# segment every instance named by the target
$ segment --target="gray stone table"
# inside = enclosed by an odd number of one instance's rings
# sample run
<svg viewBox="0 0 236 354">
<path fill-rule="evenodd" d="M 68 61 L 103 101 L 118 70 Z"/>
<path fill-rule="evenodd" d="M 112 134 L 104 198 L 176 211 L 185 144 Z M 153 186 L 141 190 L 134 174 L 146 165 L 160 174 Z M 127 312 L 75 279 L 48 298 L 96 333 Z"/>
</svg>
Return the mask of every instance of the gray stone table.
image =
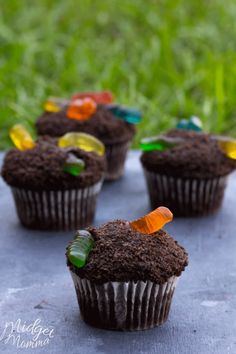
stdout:
<svg viewBox="0 0 236 354">
<path fill-rule="evenodd" d="M 194 219 L 176 219 L 165 228 L 189 251 L 190 265 L 182 275 L 175 294 L 169 319 L 162 327 L 146 331 L 126 333 L 100 330 L 85 325 L 80 318 L 73 285 L 65 263 L 64 251 L 68 241 L 72 239 L 72 233 L 63 233 L 35 232 L 24 229 L 18 222 L 10 192 L 4 182 L 0 182 L 0 295 L 0 353 L 40 353 L 117 354 L 167 354 L 177 353 L 184 354 L 203 354 L 207 353 L 218 354 L 236 354 L 236 213 L 236 173 L 230 179 L 222 209 L 217 215 Z M 127 163 L 125 176 L 117 182 L 105 184 L 98 203 L 96 223 L 98 225 L 115 218 L 133 219 L 148 212 L 149 206 L 144 180 L 136 152 L 131 152 Z M 9 333 L 3 331 L 9 321 L 7 330 L 13 329 L 11 322 L 15 323 L 19 319 L 28 326 L 39 318 L 43 327 L 52 327 L 54 336 L 45 347 L 34 349 L 17 349 L 16 345 L 4 342 Z M 22 333 L 20 340 L 32 339 L 32 334 Z M 42 334 L 42 338 L 47 338 L 46 334 Z"/>
</svg>

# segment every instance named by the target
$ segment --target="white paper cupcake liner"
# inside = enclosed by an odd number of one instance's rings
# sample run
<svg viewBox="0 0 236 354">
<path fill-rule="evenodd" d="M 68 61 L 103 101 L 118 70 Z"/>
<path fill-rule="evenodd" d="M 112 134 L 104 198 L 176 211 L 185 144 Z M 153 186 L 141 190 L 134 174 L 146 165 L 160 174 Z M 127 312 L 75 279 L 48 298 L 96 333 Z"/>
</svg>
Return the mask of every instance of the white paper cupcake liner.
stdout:
<svg viewBox="0 0 236 354">
<path fill-rule="evenodd" d="M 150 200 L 152 210 L 160 205 L 164 205 L 169 208 L 177 216 L 193 216 L 209 214 L 219 209 L 222 203 L 228 176 L 218 177 L 210 179 L 179 178 L 163 175 L 148 171 L 144 167 L 144 174 L 145 174 Z"/>
<path fill-rule="evenodd" d="M 124 171 L 124 167 L 127 154 L 131 144 L 130 140 L 124 143 L 112 144 L 107 144 L 105 145 L 106 151 L 107 165 L 107 169 L 105 177 L 106 180 L 115 180 L 119 178 L 123 175 Z"/>
<path fill-rule="evenodd" d="M 107 329 L 129 331 L 149 329 L 160 325 L 167 320 L 174 291 L 178 281 L 178 277 L 173 276 L 165 283 L 161 285 L 156 284 L 150 281 L 145 282 L 141 281 L 133 282 L 108 282 L 102 285 L 98 285 L 86 279 L 82 279 L 77 275 L 71 271 L 72 278 L 74 283 L 82 317 L 86 323 L 96 327 Z"/>
<path fill-rule="evenodd" d="M 54 191 L 37 191 L 20 188 L 11 188 L 15 202 L 17 213 L 21 222 L 25 227 L 42 230 L 75 230 L 79 228 L 83 228 L 90 225 L 93 221 L 95 213 L 97 197 L 101 189 L 103 180 L 93 185 L 93 186 L 81 189 Z"/>
</svg>

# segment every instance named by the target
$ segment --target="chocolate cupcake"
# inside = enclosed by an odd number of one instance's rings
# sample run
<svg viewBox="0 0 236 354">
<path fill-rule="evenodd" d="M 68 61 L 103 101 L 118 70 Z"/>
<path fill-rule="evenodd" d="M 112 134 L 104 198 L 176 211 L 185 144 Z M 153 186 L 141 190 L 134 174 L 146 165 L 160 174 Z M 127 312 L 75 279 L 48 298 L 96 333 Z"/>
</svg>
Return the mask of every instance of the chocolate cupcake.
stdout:
<svg viewBox="0 0 236 354">
<path fill-rule="evenodd" d="M 150 143 L 150 151 L 146 151 L 142 152 L 141 161 L 146 179 L 150 200 L 151 208 L 155 208 L 158 205 L 163 204 L 170 208 L 176 216 L 195 216 L 209 214 L 219 209 L 222 203 L 223 198 L 228 176 L 236 167 L 236 160 L 229 158 L 219 142 L 227 141 L 227 138 L 218 137 L 205 133 L 182 129 L 174 129 L 156 139 L 156 143 L 154 137 Z M 144 149 L 148 150 L 148 140 L 143 139 Z M 147 141 L 147 147 L 144 146 Z"/>
<path fill-rule="evenodd" d="M 106 329 L 128 331 L 149 329 L 162 324 L 167 320 L 174 292 L 179 276 L 188 264 L 187 253 L 166 231 L 160 230 L 151 234 L 142 233 L 134 229 L 129 222 L 122 220 L 115 220 L 97 228 L 89 228 L 85 231 L 78 231 L 77 236 L 67 249 L 67 264 L 70 270 L 74 283 L 82 317 L 87 324 L 97 327 Z M 88 256 L 87 261 L 85 255 L 85 248 Z M 84 262 L 75 262 L 84 258 Z"/>
<path fill-rule="evenodd" d="M 105 162 L 104 157 L 101 157 L 92 152 L 90 153 L 77 148 L 60 148 L 54 139 L 39 139 L 32 147 L 22 150 L 13 149 L 8 152 L 5 157 L 2 170 L 2 175 L 7 184 L 11 187 L 19 219 L 24 226 L 29 228 L 43 230 L 64 230 L 75 229 L 88 226 L 93 222 L 95 211 L 97 196 L 101 188 L 103 180 L 105 168 Z"/>
<path fill-rule="evenodd" d="M 69 132 L 83 132 L 88 133 L 96 137 L 104 143 L 106 150 L 107 163 L 106 180 L 114 180 L 122 176 L 124 169 L 124 165 L 127 153 L 135 133 L 135 129 L 134 125 L 129 123 L 133 120 L 122 119 L 127 117 L 127 110 L 123 111 L 116 109 L 119 106 L 103 104 L 97 104 L 93 113 L 90 112 L 88 117 L 84 116 L 73 116 L 73 108 L 68 117 L 68 108 L 73 101 L 65 101 L 60 110 L 56 112 L 50 112 L 50 106 L 45 105 L 45 112 L 38 119 L 36 123 L 37 131 L 39 135 L 48 135 L 54 137 L 59 137 Z M 128 113 L 132 112 L 128 109 Z"/>
</svg>

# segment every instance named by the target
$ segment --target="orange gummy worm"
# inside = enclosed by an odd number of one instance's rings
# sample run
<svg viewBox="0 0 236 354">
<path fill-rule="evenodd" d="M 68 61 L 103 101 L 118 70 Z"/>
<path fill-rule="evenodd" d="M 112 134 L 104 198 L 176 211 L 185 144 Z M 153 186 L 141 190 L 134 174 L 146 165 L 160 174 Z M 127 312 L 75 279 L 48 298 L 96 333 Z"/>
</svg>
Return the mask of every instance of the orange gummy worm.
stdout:
<svg viewBox="0 0 236 354">
<path fill-rule="evenodd" d="M 96 111 L 97 107 L 97 106 L 96 102 L 92 99 L 88 97 L 86 98 L 80 99 L 72 101 L 68 108 L 67 113 L 67 117 L 71 119 L 80 120 L 86 120 L 90 119 L 91 115 Z"/>
<path fill-rule="evenodd" d="M 151 234 L 157 231 L 162 228 L 165 224 L 173 220 L 173 215 L 171 211 L 167 208 L 161 206 L 156 209 L 148 214 L 138 219 L 131 222 L 130 221 L 130 226 L 137 231 L 138 231 L 145 234 Z"/>
</svg>

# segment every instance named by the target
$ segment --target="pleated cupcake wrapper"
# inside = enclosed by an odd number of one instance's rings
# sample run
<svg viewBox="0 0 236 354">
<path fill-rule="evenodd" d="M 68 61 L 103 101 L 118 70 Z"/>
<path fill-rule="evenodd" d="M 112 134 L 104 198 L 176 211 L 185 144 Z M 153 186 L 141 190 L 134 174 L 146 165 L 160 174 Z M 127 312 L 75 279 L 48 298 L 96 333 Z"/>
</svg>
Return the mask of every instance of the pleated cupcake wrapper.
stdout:
<svg viewBox="0 0 236 354">
<path fill-rule="evenodd" d="M 171 304 L 173 294 L 179 277 L 172 277 L 165 283 L 161 285 L 156 284 L 150 281 L 145 282 L 141 281 L 135 282 L 108 282 L 102 285 L 98 285 L 86 279 L 81 279 L 78 275 L 71 271 L 72 278 L 74 282 L 81 314 L 85 322 L 93 326 L 108 329 L 128 331 L 143 330 L 159 326 L 167 320 Z"/>
<path fill-rule="evenodd" d="M 147 171 L 144 167 L 144 173 L 145 175 L 152 209 L 162 205 L 169 207 L 175 216 L 191 216 L 208 214 L 215 211 L 221 206 L 228 177 L 229 176 L 218 177 L 211 179 L 192 179 L 171 177 Z"/>
<path fill-rule="evenodd" d="M 97 196 L 100 192 L 103 180 L 90 187 L 79 189 L 55 191 L 38 191 L 16 188 L 11 188 L 15 202 L 18 216 L 22 224 L 27 227 L 34 229 L 45 230 L 74 230 L 85 227 L 91 224 L 94 218 L 96 205 Z"/>
<path fill-rule="evenodd" d="M 124 167 L 127 154 L 128 151 L 131 144 L 130 140 L 123 143 L 113 144 L 109 144 L 105 145 L 106 149 L 107 167 L 107 169 L 105 179 L 108 180 L 113 180 L 117 179 L 123 175 L 124 171 Z"/>
</svg>

